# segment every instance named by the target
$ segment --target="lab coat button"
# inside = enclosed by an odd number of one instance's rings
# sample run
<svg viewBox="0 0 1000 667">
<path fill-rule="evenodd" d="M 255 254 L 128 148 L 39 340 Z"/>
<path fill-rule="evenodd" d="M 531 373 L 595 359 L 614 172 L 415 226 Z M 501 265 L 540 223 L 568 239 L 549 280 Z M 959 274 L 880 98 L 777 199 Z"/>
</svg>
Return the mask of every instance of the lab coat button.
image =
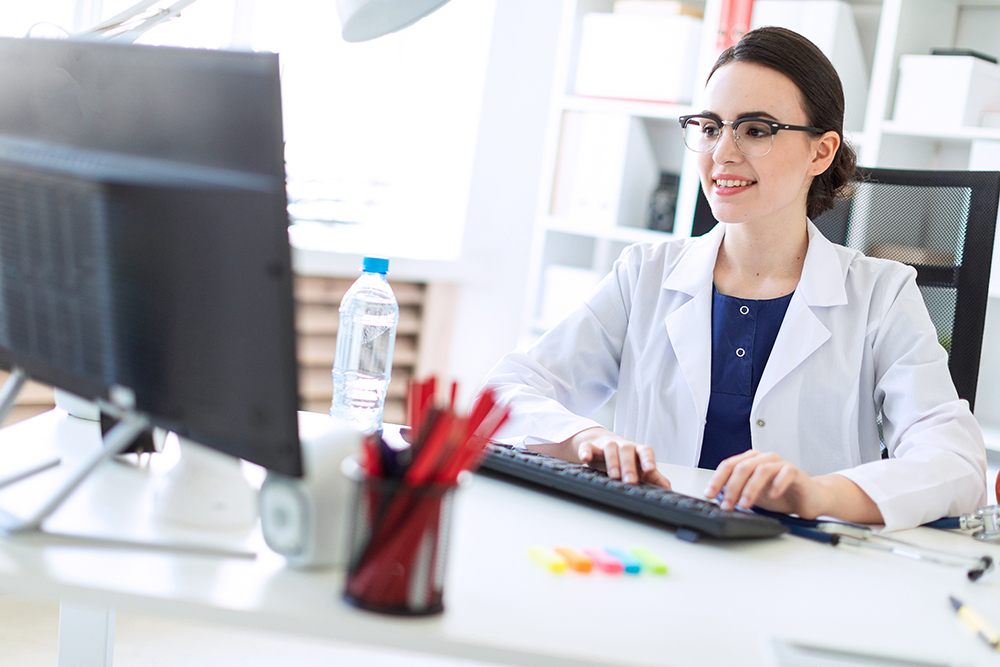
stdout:
<svg viewBox="0 0 1000 667">
<path fill-rule="evenodd" d="M 757 419 L 759 420 L 756 420 L 756 425 L 759 427 L 763 428 L 766 424 L 765 420 L 761 419 Z"/>
<path fill-rule="evenodd" d="M 746 353 L 745 349 L 741 347 L 736 349 L 736 356 L 740 358 L 744 357 Z"/>
</svg>

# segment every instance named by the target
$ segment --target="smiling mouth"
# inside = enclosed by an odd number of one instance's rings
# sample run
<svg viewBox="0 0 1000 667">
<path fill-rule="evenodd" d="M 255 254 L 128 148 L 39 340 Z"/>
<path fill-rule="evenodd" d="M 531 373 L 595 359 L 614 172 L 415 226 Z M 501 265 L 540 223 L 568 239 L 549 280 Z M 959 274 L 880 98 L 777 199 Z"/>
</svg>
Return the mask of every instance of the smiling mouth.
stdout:
<svg viewBox="0 0 1000 667">
<path fill-rule="evenodd" d="M 747 187 L 756 183 L 756 181 L 748 180 L 735 180 L 731 179 L 715 180 L 713 178 L 713 184 L 719 188 L 730 188 Z"/>
</svg>

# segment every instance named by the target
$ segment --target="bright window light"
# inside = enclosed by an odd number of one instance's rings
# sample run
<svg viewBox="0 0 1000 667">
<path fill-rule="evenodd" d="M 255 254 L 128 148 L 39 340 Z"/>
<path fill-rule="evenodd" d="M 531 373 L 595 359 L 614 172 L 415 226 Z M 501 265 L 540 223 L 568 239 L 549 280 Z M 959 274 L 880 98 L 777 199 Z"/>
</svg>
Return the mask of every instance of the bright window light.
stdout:
<svg viewBox="0 0 1000 667">
<path fill-rule="evenodd" d="M 34 0 L 30 2 L 0 2 L 0 36 L 11 37 L 24 37 L 31 31 L 32 36 L 47 37 L 64 36 L 73 27 L 78 0 Z"/>
<path fill-rule="evenodd" d="M 404 30 L 368 42 L 351 44 L 342 41 L 335 0 L 201 0 L 185 8 L 181 16 L 142 35 L 138 43 L 204 48 L 251 47 L 280 53 L 290 209 L 299 237 L 343 251 L 425 259 L 455 259 L 461 245 L 496 0 L 455 0 Z M 135 0 L 34 0 L 29 3 L 0 3 L 0 35 L 23 36 L 34 23 L 47 37 L 56 32 L 80 30 L 135 5 Z"/>
<path fill-rule="evenodd" d="M 460 248 L 490 40 L 494 0 L 454 0 L 442 9 L 402 31 L 364 43 L 345 43 L 340 37 L 339 21 L 332 0 L 258 0 L 253 46 L 281 53 L 285 120 L 286 154 L 293 214 L 307 225 L 309 220 L 340 220 L 335 244 L 345 243 L 361 251 L 380 251 L 395 257 L 456 258 Z"/>
</svg>

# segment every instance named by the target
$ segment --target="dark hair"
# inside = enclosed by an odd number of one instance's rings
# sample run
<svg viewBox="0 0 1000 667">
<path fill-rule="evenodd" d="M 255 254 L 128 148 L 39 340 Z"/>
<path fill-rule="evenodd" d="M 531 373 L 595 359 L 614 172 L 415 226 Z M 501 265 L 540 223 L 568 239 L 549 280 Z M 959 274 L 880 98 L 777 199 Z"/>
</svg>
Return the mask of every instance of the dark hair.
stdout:
<svg viewBox="0 0 1000 667">
<path fill-rule="evenodd" d="M 809 125 L 837 132 L 841 139 L 841 144 L 829 168 L 814 178 L 807 196 L 807 215 L 812 219 L 833 206 L 836 198 L 848 195 L 855 175 L 856 153 L 844 140 L 843 125 L 845 102 L 841 81 L 833 65 L 817 46 L 801 35 L 785 28 L 769 26 L 747 32 L 738 42 L 721 53 L 708 75 L 708 79 L 721 67 L 731 62 L 753 63 L 769 68 L 787 76 L 796 86 L 801 94 Z"/>
</svg>

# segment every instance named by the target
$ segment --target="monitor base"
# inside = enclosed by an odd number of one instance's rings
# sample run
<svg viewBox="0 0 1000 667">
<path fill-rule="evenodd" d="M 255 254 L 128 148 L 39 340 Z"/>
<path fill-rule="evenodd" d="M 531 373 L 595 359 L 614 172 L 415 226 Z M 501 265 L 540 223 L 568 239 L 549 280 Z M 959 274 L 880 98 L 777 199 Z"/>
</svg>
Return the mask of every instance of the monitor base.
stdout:
<svg viewBox="0 0 1000 667">
<path fill-rule="evenodd" d="M 157 478 L 154 503 L 151 511 L 153 520 L 181 526 L 219 531 L 248 531 L 255 527 L 258 515 L 256 491 L 243 474 L 240 459 L 211 450 L 195 442 L 170 434 L 167 438 L 167 447 L 179 447 L 179 458 L 176 464 Z"/>
<path fill-rule="evenodd" d="M 55 406 L 65 411 L 71 416 L 82 419 L 95 422 L 100 420 L 100 410 L 96 403 L 85 399 L 54 386 L 53 390 Z"/>
</svg>

